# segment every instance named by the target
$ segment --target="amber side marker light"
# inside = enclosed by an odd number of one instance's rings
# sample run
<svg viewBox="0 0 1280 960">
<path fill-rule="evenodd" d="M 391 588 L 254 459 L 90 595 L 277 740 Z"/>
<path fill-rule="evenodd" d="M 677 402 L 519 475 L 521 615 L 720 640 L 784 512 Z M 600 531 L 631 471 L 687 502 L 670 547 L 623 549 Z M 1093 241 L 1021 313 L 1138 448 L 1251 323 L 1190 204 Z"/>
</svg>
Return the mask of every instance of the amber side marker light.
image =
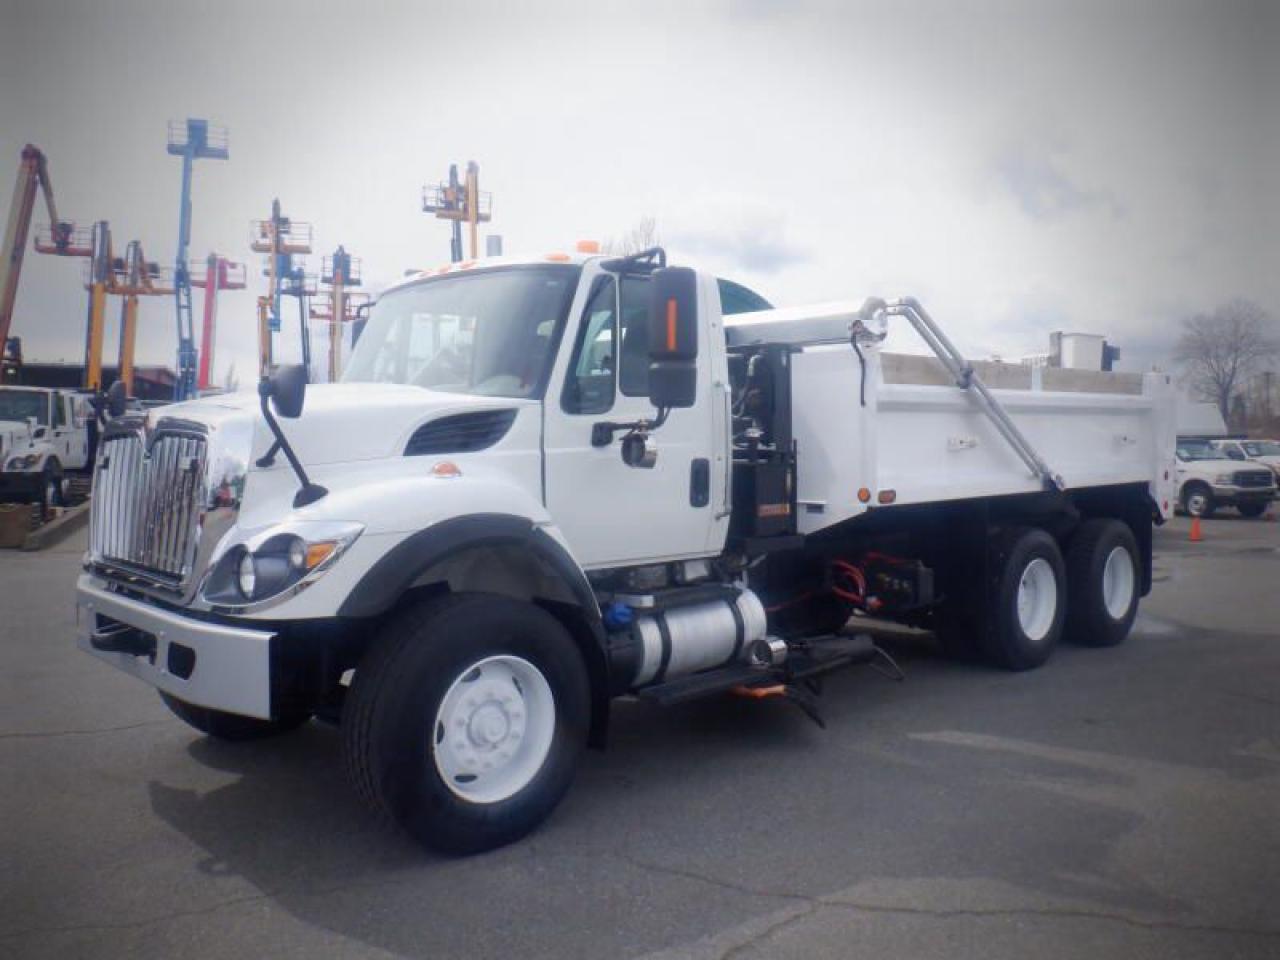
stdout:
<svg viewBox="0 0 1280 960">
<path fill-rule="evenodd" d="M 545 255 L 545 260 L 553 262 L 566 262 L 571 259 L 569 255 L 565 253 L 561 253 L 550 253 Z"/>
<path fill-rule="evenodd" d="M 863 487 L 858 490 L 857 495 L 858 501 L 865 504 L 869 502 L 871 498 L 871 491 L 867 488 Z"/>
<path fill-rule="evenodd" d="M 433 465 L 430 470 L 430 474 L 434 477 L 442 479 L 451 479 L 461 477 L 462 473 L 459 467 L 454 463 L 447 461 L 442 461 Z"/>
<path fill-rule="evenodd" d="M 600 245 L 599 241 L 593 240 L 579 240 L 576 244 L 576 252 L 586 254 L 600 254 Z"/>
<path fill-rule="evenodd" d="M 896 499 L 896 491 L 891 489 L 878 491 L 877 502 L 882 505 L 892 504 Z"/>
</svg>

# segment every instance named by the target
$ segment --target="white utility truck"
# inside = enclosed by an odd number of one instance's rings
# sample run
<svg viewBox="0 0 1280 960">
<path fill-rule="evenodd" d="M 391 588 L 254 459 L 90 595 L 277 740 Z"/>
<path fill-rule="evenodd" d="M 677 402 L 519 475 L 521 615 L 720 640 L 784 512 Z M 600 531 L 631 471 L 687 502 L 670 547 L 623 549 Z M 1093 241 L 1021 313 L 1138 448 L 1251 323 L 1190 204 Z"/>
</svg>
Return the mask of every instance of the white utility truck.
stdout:
<svg viewBox="0 0 1280 960">
<path fill-rule="evenodd" d="M 320 716 L 340 723 L 344 761 L 359 793 L 424 844 L 447 851 L 477 851 L 514 840 L 546 818 L 566 791 L 583 745 L 604 743 L 612 698 L 635 695 L 665 705 L 728 692 L 791 700 L 820 722 L 816 677 L 884 654 L 845 624 L 857 612 L 936 629 L 946 650 L 1017 671 L 1041 666 L 1062 637 L 1094 647 L 1120 643 L 1151 584 L 1151 532 L 1173 503 L 1174 396 L 1166 377 L 967 363 L 915 300 L 727 314 L 732 308 L 768 306 L 744 288 L 677 266 L 658 248 L 627 257 L 557 254 L 531 259 L 494 258 L 413 277 L 380 296 L 340 383 L 307 388 L 301 367 L 280 367 L 251 395 L 221 396 L 138 414 L 113 409 L 95 476 L 89 549 L 77 593 L 79 642 L 87 651 L 153 685 L 176 714 L 207 735 L 233 739 L 273 735 Z M 913 326 L 938 358 L 882 354 L 886 325 Z"/>
<path fill-rule="evenodd" d="M 94 414 L 89 394 L 81 392 L 32 387 L 0 387 L 0 502 L 41 503 L 46 506 L 66 504 L 71 472 L 85 469 L 91 464 Z"/>
</svg>

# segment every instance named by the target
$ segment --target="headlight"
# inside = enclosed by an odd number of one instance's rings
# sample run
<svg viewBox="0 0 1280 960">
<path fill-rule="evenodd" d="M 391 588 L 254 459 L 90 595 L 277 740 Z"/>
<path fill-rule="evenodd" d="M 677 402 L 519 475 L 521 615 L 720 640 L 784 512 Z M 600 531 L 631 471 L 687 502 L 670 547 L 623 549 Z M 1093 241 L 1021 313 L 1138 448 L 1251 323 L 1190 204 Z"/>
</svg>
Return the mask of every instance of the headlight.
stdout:
<svg viewBox="0 0 1280 960">
<path fill-rule="evenodd" d="M 308 585 L 328 570 L 364 529 L 361 525 L 352 523 L 307 522 L 270 528 L 225 549 L 215 562 L 202 590 L 203 599 L 216 606 L 242 608 L 275 598 L 281 598 Z"/>
<path fill-rule="evenodd" d="M 1213 477 L 1213 484 L 1224 485 L 1229 485 L 1233 483 L 1233 478 L 1231 474 L 1223 474 Z"/>
<path fill-rule="evenodd" d="M 24 470 L 29 468 L 35 464 L 39 459 L 39 454 L 31 453 L 33 454 L 22 455 L 11 457 L 6 466 L 7 470 Z"/>
</svg>

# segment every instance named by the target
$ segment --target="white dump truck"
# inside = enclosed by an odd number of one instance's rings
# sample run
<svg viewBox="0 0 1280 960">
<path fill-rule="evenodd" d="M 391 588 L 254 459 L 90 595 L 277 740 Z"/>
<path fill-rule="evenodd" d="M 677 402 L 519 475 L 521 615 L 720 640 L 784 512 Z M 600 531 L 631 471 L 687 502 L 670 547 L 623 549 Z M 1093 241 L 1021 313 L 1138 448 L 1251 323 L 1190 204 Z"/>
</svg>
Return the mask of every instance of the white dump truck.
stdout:
<svg viewBox="0 0 1280 960">
<path fill-rule="evenodd" d="M 88 468 L 92 460 L 94 413 L 89 393 L 33 387 L 0 387 L 0 502 L 41 503 L 46 506 L 66 504 L 68 498 L 71 473 Z"/>
<path fill-rule="evenodd" d="M 205 734 L 234 740 L 280 733 L 316 717 L 339 723 L 345 764 L 359 794 L 424 844 L 451 852 L 475 851 L 510 842 L 543 821 L 568 789 L 583 746 L 605 743 L 612 699 L 630 695 L 667 705 L 727 693 L 789 699 L 820 721 L 817 676 L 883 654 L 849 617 L 868 614 L 936 630 L 945 651 L 1016 671 L 1043 665 L 1061 638 L 1100 648 L 1122 642 L 1151 583 L 1151 532 L 1173 505 L 1174 399 L 1167 377 L 968 363 L 915 300 L 774 310 L 748 290 L 685 267 L 668 266 L 659 248 L 624 258 L 562 253 L 461 264 L 411 278 L 380 296 L 340 383 L 308 387 L 301 367 L 279 367 L 254 395 L 221 396 L 142 413 L 114 410 L 96 470 L 89 547 L 77 592 L 79 644 L 97 657 L 153 685 L 176 714 Z M 881 342 L 890 324 L 914 327 L 935 356 L 886 355 Z"/>
</svg>

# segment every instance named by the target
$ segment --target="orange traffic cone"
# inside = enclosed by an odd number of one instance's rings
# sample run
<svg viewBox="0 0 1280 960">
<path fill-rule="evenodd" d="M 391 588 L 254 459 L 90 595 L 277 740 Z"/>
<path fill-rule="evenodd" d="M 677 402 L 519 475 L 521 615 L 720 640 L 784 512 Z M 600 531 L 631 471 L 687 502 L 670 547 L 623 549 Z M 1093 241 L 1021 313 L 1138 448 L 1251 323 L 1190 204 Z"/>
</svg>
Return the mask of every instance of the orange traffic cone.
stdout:
<svg viewBox="0 0 1280 960">
<path fill-rule="evenodd" d="M 1197 543 L 1202 541 L 1201 521 L 1199 516 L 1193 516 L 1190 531 L 1189 542 Z"/>
</svg>

